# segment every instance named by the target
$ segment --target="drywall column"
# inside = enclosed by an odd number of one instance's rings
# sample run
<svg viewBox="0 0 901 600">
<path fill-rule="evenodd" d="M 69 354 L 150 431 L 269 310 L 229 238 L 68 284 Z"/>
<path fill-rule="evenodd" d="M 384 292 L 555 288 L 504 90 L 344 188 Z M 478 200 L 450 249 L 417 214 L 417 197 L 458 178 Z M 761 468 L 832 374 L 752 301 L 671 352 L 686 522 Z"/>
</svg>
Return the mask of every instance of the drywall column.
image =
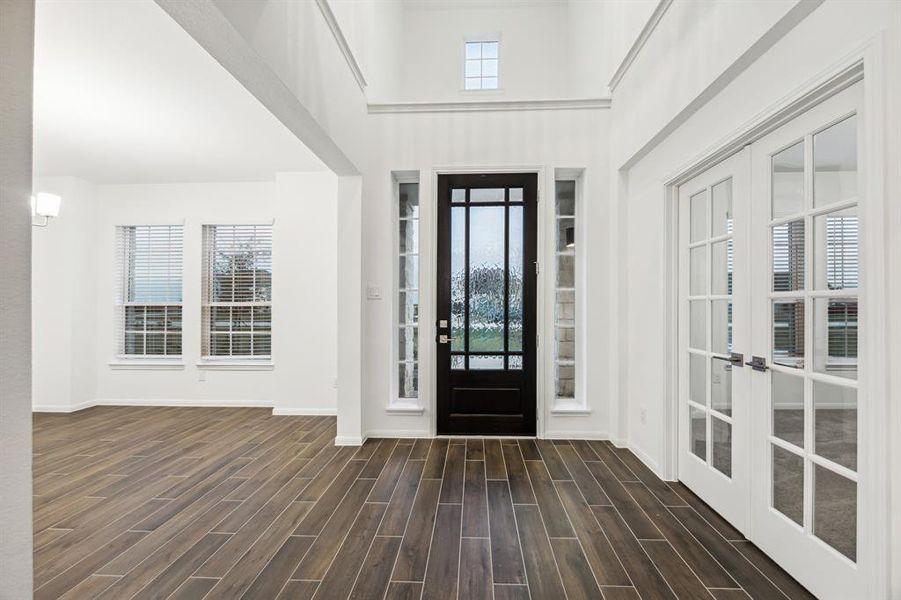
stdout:
<svg viewBox="0 0 901 600">
<path fill-rule="evenodd" d="M 363 443 L 362 418 L 362 211 L 362 178 L 358 176 L 344 176 L 338 178 L 338 232 L 337 236 L 338 278 L 338 412 L 336 445 L 358 445 Z"/>
<path fill-rule="evenodd" d="M 21 0 L 14 2 L 0 2 L 0 256 L 0 344 L 0 471 L 3 477 L 0 495 L 0 598 L 13 600 L 32 597 L 32 507 L 31 352 L 30 267 L 31 245 L 30 200 L 32 180 L 32 129 L 34 30 L 34 1 Z"/>
</svg>

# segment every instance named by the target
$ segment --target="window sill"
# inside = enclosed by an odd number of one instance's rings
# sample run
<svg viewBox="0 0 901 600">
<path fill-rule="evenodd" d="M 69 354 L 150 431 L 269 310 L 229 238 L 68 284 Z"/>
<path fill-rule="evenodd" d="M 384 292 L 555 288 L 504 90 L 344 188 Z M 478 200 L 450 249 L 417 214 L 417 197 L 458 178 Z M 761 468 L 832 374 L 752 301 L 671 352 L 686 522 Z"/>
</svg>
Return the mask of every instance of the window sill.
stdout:
<svg viewBox="0 0 901 600">
<path fill-rule="evenodd" d="M 204 360 L 196 363 L 196 367 L 200 370 L 241 371 L 269 371 L 274 370 L 274 363 L 270 360 Z"/>
<path fill-rule="evenodd" d="M 185 365 L 181 359 L 173 360 L 145 359 L 134 358 L 136 359 L 119 359 L 111 360 L 108 364 L 111 370 L 185 370 Z"/>
<path fill-rule="evenodd" d="M 584 404 L 573 399 L 556 399 L 553 407 L 550 412 L 552 416 L 582 416 L 592 414 L 592 409 Z"/>
<path fill-rule="evenodd" d="M 424 414 L 424 408 L 416 401 L 412 401 L 408 399 L 399 399 L 389 405 L 386 409 L 386 413 L 397 415 L 413 415 L 417 416 Z"/>
</svg>

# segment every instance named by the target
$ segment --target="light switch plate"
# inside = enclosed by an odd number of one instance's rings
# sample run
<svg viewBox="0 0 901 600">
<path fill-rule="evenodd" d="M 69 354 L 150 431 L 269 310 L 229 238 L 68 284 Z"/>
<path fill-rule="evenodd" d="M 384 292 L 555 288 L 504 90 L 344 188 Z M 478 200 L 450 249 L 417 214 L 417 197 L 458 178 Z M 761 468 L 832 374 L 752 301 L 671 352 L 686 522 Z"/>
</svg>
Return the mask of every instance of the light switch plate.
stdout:
<svg viewBox="0 0 901 600">
<path fill-rule="evenodd" d="M 380 286 L 372 285 L 367 287 L 367 299 L 382 299 L 382 291 Z"/>
</svg>

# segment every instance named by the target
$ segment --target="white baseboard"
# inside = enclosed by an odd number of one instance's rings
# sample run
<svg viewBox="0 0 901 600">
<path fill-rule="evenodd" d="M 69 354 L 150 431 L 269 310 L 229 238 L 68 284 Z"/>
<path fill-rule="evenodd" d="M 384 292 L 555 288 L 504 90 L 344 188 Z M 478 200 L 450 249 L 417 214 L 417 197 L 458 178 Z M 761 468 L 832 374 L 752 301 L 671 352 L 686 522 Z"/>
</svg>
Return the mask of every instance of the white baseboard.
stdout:
<svg viewBox="0 0 901 600">
<path fill-rule="evenodd" d="M 102 406 L 127 406 L 150 407 L 245 407 L 272 408 L 274 404 L 270 401 L 260 400 L 208 400 L 186 399 L 96 399 L 93 405 Z"/>
<path fill-rule="evenodd" d="M 72 413 L 92 407 L 96 405 L 94 401 L 88 401 L 73 405 L 60 405 L 38 406 L 33 406 L 32 413 Z"/>
<path fill-rule="evenodd" d="M 371 430 L 366 432 L 364 438 L 412 438 L 417 439 L 426 438 L 432 438 L 432 437 L 427 430 Z"/>
<path fill-rule="evenodd" d="M 365 440 L 365 438 L 360 436 L 337 436 L 335 439 L 335 446 L 361 446 Z"/>
<path fill-rule="evenodd" d="M 609 440 L 610 438 L 609 434 L 605 432 L 577 431 L 545 431 L 541 439 L 555 440 L 553 439 L 566 440 Z"/>
<path fill-rule="evenodd" d="M 667 480 L 663 475 L 663 471 L 657 462 L 652 459 L 642 450 L 630 443 L 625 447 L 630 451 L 650 469 L 656 476 L 662 480 Z"/>
<path fill-rule="evenodd" d="M 274 407 L 271 412 L 275 416 L 337 416 L 337 408 L 318 407 L 308 408 Z"/>
</svg>

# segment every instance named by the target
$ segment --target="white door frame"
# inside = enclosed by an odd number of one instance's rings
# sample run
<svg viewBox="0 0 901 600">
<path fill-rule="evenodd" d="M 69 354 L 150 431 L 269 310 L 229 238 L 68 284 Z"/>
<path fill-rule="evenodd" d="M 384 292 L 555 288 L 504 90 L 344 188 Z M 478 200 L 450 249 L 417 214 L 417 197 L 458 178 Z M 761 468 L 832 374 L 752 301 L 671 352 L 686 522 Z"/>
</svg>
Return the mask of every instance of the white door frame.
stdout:
<svg viewBox="0 0 901 600">
<path fill-rule="evenodd" d="M 664 477 L 671 480 L 678 478 L 679 386 L 679 245 L 679 186 L 828 98 L 862 80 L 864 87 L 863 113 L 865 119 L 861 153 L 866 165 L 866 174 L 860 181 L 863 201 L 860 206 L 862 219 L 870 223 L 881 223 L 886 216 L 885 179 L 892 174 L 886 172 L 883 129 L 885 122 L 885 35 L 880 33 L 830 68 L 807 82 L 718 143 L 698 155 L 665 179 L 663 196 L 666 230 L 661 260 L 665 270 L 663 284 L 665 336 Z M 868 316 L 868 332 L 862 335 L 861 346 L 868 359 L 861 369 L 861 380 L 866 380 L 869 405 L 861 423 L 867 434 L 859 439 L 860 480 L 872 492 L 862 505 L 858 554 L 860 563 L 869 570 L 867 598 L 888 598 L 890 581 L 889 490 L 892 480 L 889 442 L 891 434 L 901 435 L 888 418 L 887 372 L 889 345 L 886 335 L 886 312 L 885 281 L 887 250 L 882 229 L 873 228 L 861 242 L 861 277 L 869 286 L 859 299 Z"/>
</svg>

